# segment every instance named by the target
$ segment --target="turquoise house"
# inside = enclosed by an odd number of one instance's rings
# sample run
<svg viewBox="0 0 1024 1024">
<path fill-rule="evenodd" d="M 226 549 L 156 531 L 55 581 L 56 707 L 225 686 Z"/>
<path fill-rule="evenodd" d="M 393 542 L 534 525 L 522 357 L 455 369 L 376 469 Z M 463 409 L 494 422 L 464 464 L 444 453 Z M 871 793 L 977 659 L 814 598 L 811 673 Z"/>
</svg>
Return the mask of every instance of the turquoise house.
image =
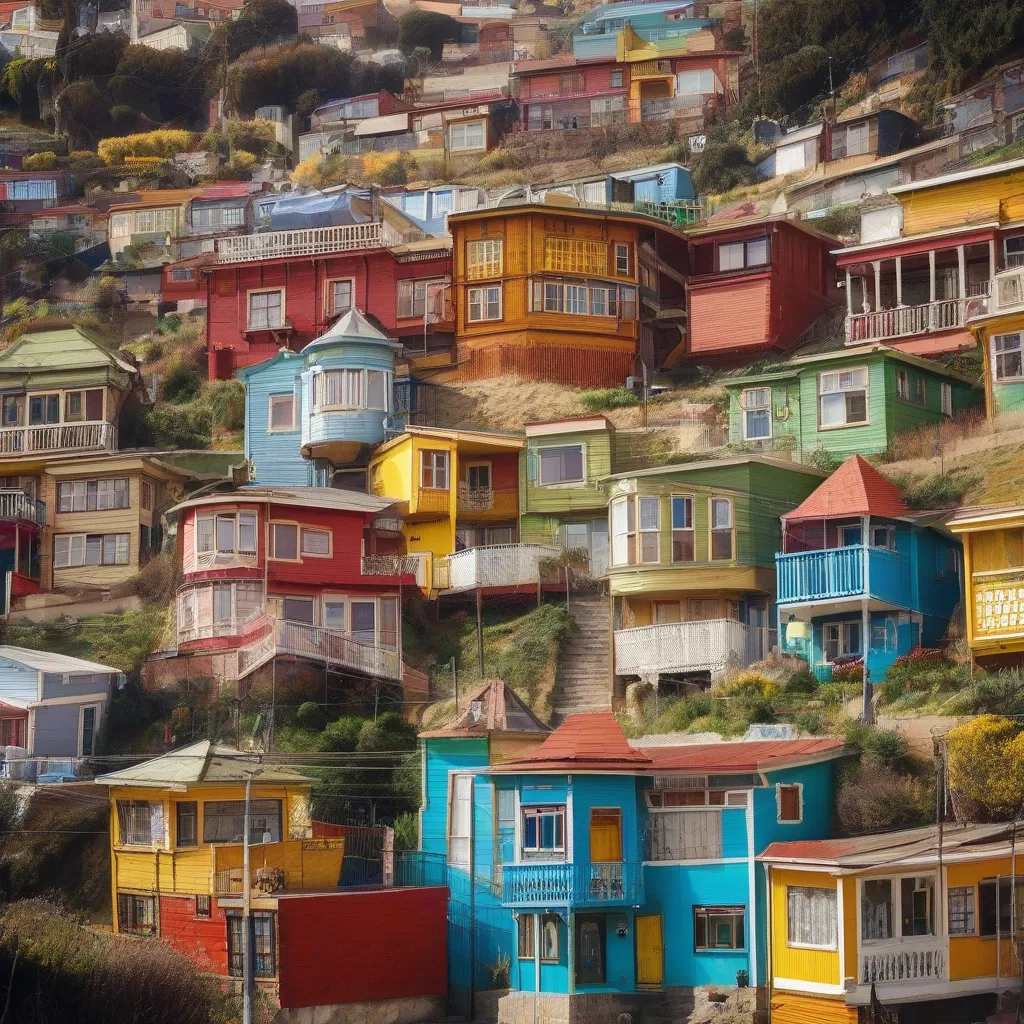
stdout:
<svg viewBox="0 0 1024 1024">
<path fill-rule="evenodd" d="M 836 760 L 845 753 L 839 740 L 769 740 L 654 747 L 631 747 L 611 713 L 573 715 L 547 737 L 532 736 L 524 754 L 498 757 L 485 740 L 437 733 L 424 735 L 424 804 L 421 812 L 422 850 L 445 857 L 450 889 L 450 1012 L 481 1015 L 488 1000 L 498 1021 L 514 1021 L 535 1006 L 539 1019 L 587 1020 L 589 1024 L 614 1024 L 622 1013 L 684 1017 L 713 989 L 724 993 L 733 1012 L 751 1012 L 766 980 L 765 877 L 755 858 L 773 840 L 824 838 L 832 814 Z"/>
<path fill-rule="evenodd" d="M 246 387 L 245 428 L 245 455 L 251 466 L 251 481 L 264 485 L 334 486 L 349 472 L 363 472 L 370 447 L 384 440 L 388 421 L 395 412 L 394 385 L 395 359 L 402 346 L 386 336 L 354 308 L 339 318 L 329 330 L 298 353 L 282 350 L 269 360 L 237 372 Z"/>
<path fill-rule="evenodd" d="M 880 682 L 895 659 L 919 647 L 939 647 L 961 595 L 962 546 L 943 526 L 944 513 L 910 511 L 896 486 L 858 455 L 850 458 L 799 506 L 783 516 L 783 551 L 776 555 L 779 638 L 782 650 L 805 658 L 818 679 L 828 682 L 836 665 L 865 661 L 871 683 Z"/>
</svg>

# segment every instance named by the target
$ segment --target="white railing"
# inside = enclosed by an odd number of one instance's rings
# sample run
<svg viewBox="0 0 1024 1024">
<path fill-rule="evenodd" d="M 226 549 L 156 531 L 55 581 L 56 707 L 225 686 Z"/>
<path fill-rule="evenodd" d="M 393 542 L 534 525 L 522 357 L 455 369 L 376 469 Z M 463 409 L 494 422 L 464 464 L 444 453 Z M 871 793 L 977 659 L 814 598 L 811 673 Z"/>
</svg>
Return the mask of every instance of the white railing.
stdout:
<svg viewBox="0 0 1024 1024">
<path fill-rule="evenodd" d="M 32 498 L 22 490 L 4 488 L 0 490 L 0 519 L 21 519 L 33 522 L 40 526 L 44 526 L 46 522 L 46 507 L 44 502 Z"/>
<path fill-rule="evenodd" d="M 945 940 L 939 938 L 920 944 L 914 943 L 862 949 L 859 956 L 860 968 L 858 982 L 864 985 L 945 980 L 946 963 Z"/>
<path fill-rule="evenodd" d="M 447 590 L 456 591 L 487 587 L 526 585 L 540 583 L 542 578 L 541 562 L 558 556 L 560 550 L 552 546 L 525 544 L 506 544 L 471 548 L 453 554 L 447 559 L 448 569 Z"/>
<path fill-rule="evenodd" d="M 969 317 L 977 312 L 988 294 L 988 288 L 987 283 L 971 288 L 977 293 L 965 299 L 946 299 L 914 306 L 904 306 L 846 317 L 846 339 L 851 343 L 911 336 L 963 327 Z"/>
<path fill-rule="evenodd" d="M 335 667 L 357 671 L 373 677 L 397 680 L 401 678 L 401 660 L 398 652 L 377 646 L 372 642 L 360 641 L 340 631 L 283 620 L 274 620 L 274 636 L 276 652 L 314 659 Z"/>
<path fill-rule="evenodd" d="M 659 673 L 708 671 L 714 676 L 731 666 L 745 667 L 765 657 L 775 645 L 775 631 L 767 628 L 750 626 L 733 620 L 717 619 L 674 623 L 668 623 L 617 630 L 614 635 L 615 671 L 618 675 L 655 675 Z"/>
<path fill-rule="evenodd" d="M 271 660 L 275 656 L 276 648 L 273 634 L 269 633 L 237 651 L 237 669 L 236 676 L 240 679 Z"/>
<path fill-rule="evenodd" d="M 0 455 L 17 454 L 48 451 L 101 450 L 112 450 L 115 444 L 115 430 L 113 424 L 104 422 L 87 422 L 74 424 L 58 424 L 0 428 Z"/>
<path fill-rule="evenodd" d="M 395 228 L 384 222 L 365 223 L 285 231 L 277 231 L 221 238 L 218 242 L 218 262 L 225 263 L 294 256 L 299 256 L 393 247 L 410 240 Z"/>
<path fill-rule="evenodd" d="M 421 559 L 414 556 L 386 555 L 369 555 L 361 558 L 361 574 L 365 576 L 390 576 L 415 575 L 418 571 Z"/>
</svg>

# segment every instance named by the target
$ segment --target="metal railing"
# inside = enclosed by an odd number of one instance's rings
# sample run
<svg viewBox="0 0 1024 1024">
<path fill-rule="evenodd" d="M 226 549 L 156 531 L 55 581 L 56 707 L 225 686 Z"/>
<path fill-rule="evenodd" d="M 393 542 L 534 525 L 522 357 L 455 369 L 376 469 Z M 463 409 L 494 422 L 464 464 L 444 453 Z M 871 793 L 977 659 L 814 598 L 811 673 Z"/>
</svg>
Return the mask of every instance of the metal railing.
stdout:
<svg viewBox="0 0 1024 1024">
<path fill-rule="evenodd" d="M 116 431 L 113 424 L 104 422 L 86 422 L 73 424 L 58 424 L 0 428 L 0 455 L 50 451 L 111 450 L 115 447 Z"/>
<path fill-rule="evenodd" d="M 457 500 L 457 510 L 459 515 L 486 512 L 492 512 L 513 517 L 517 516 L 519 495 L 517 488 L 498 489 L 490 488 L 472 488 L 461 482 L 458 487 Z"/>
<path fill-rule="evenodd" d="M 586 864 L 558 863 L 505 865 L 502 870 L 502 902 L 504 906 L 521 905 L 544 906 L 630 904 L 642 904 L 644 899 L 643 871 L 640 864 L 628 862 Z"/>
<path fill-rule="evenodd" d="M 546 560 L 558 557 L 559 549 L 553 546 L 526 544 L 506 544 L 469 548 L 436 561 L 434 567 L 434 589 L 457 591 L 488 587 L 500 587 L 532 585 L 545 581 L 541 563 Z M 551 582 L 557 581 L 557 570 L 551 574 Z"/>
<path fill-rule="evenodd" d="M 284 620 L 274 620 L 274 640 L 276 652 L 322 661 L 328 666 L 356 671 L 375 678 L 400 680 L 402 666 L 398 651 L 377 646 L 374 642 L 361 640 L 337 630 Z"/>
<path fill-rule="evenodd" d="M 773 630 L 726 619 L 714 619 L 643 626 L 614 631 L 614 665 L 616 675 L 656 675 L 661 673 L 708 672 L 713 676 L 722 673 L 730 666 L 745 667 L 764 658 L 775 647 L 777 633 Z"/>
<path fill-rule="evenodd" d="M 0 519 L 20 519 L 29 521 L 43 527 L 46 523 L 46 507 L 45 503 L 26 494 L 23 490 L 14 488 L 0 488 Z"/>
<path fill-rule="evenodd" d="M 384 221 L 285 231 L 277 231 L 221 238 L 218 243 L 217 259 L 219 263 L 241 262 L 271 258 L 311 255 L 393 247 L 420 236 L 412 232 L 408 237 Z"/>
<path fill-rule="evenodd" d="M 848 342 L 852 343 L 908 336 L 953 329 L 965 326 L 968 317 L 978 311 L 988 293 L 987 281 L 984 286 L 975 286 L 977 294 L 964 298 L 945 299 L 914 306 L 902 306 L 891 309 L 853 315 L 846 318 L 846 334 Z"/>
</svg>

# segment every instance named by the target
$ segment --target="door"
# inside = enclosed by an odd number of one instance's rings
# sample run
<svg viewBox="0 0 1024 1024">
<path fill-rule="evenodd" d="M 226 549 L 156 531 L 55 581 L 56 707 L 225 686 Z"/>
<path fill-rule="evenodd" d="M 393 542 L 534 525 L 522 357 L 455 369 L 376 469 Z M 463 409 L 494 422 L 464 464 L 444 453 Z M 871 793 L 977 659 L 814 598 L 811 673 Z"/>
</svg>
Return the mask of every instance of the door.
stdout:
<svg viewBox="0 0 1024 1024">
<path fill-rule="evenodd" d="M 94 754 L 97 710 L 95 706 L 88 706 L 81 709 L 80 756 L 89 757 Z"/>
<path fill-rule="evenodd" d="M 678 601 L 654 601 L 654 620 L 656 624 L 677 623 L 681 622 L 680 605 Z"/>
<path fill-rule="evenodd" d="M 622 861 L 621 809 L 617 808 L 592 808 L 590 816 L 590 859 L 592 863 L 618 863 Z"/>
<path fill-rule="evenodd" d="M 661 986 L 663 980 L 663 960 L 662 923 L 660 915 L 638 915 L 635 920 L 637 972 L 637 981 L 639 985 Z"/>
<path fill-rule="evenodd" d="M 718 598 L 710 599 L 692 598 L 688 600 L 688 612 L 690 621 L 703 621 L 716 619 L 720 617 L 719 602 Z"/>
<path fill-rule="evenodd" d="M 575 973 L 577 985 L 586 985 L 605 984 L 605 935 L 606 921 L 604 915 L 576 915 L 576 958 Z"/>
</svg>

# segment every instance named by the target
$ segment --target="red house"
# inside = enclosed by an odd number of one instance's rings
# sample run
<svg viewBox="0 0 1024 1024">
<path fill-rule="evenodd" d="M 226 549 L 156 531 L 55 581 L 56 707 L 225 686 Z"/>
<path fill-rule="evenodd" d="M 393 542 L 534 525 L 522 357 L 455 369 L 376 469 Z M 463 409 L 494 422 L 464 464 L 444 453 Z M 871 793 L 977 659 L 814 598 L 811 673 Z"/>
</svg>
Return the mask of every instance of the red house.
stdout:
<svg viewBox="0 0 1024 1024">
<path fill-rule="evenodd" d="M 216 263 L 203 269 L 206 285 L 208 365 L 210 379 L 229 379 L 237 369 L 269 359 L 283 347 L 297 352 L 319 335 L 340 315 L 354 307 L 375 318 L 387 334 L 398 339 L 415 339 L 415 347 L 421 352 L 425 336 L 446 348 L 450 343 L 455 323 L 438 319 L 426 325 L 427 297 L 429 285 L 443 285 L 451 275 L 451 241 L 446 238 L 421 238 L 411 241 L 385 218 L 405 218 L 389 205 L 380 221 L 292 231 L 275 231 L 221 240 Z"/>
<path fill-rule="evenodd" d="M 809 229 L 802 223 L 779 218 L 720 224 L 690 231 L 690 272 L 688 282 L 689 334 L 665 362 L 670 367 L 691 360 L 720 356 L 745 357 L 763 352 L 793 349 L 805 330 L 838 303 L 835 261 L 829 250 L 837 246 L 836 240 Z"/>
<path fill-rule="evenodd" d="M 402 594 L 417 585 L 408 560 L 394 554 L 401 541 L 398 520 L 387 514 L 393 502 L 361 493 L 324 488 L 247 488 L 233 492 L 207 495 L 178 504 L 178 552 L 184 581 L 177 594 L 177 666 L 171 667 L 177 678 L 184 674 L 181 658 L 192 660 L 187 674 L 207 674 L 246 688 L 255 672 L 276 658 L 313 662 L 342 678 L 380 681 L 398 688 L 402 683 L 400 611 Z"/>
</svg>

